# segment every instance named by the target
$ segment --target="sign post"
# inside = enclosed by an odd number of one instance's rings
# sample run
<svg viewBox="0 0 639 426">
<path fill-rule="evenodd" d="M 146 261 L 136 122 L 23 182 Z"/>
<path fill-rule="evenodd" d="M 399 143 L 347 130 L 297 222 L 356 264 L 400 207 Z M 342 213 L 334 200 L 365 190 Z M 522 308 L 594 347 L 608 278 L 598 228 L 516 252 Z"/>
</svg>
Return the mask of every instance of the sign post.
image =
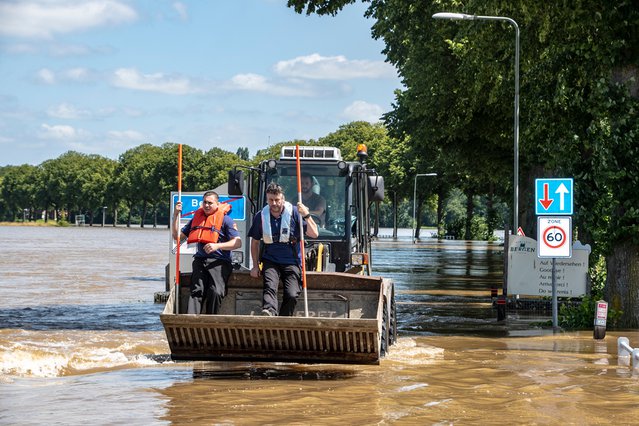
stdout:
<svg viewBox="0 0 639 426">
<path fill-rule="evenodd" d="M 538 258 L 552 258 L 552 305 L 553 329 L 558 330 L 558 310 L 555 269 L 555 258 L 572 258 L 572 221 L 570 216 L 573 212 L 573 178 L 545 178 L 535 180 L 535 209 L 538 216 L 538 251 Z M 568 217 L 550 217 L 544 215 L 568 215 Z"/>
<path fill-rule="evenodd" d="M 595 318 L 594 323 L 594 328 L 593 337 L 596 339 L 601 339 L 605 338 L 608 307 L 608 303 L 603 300 L 600 300 L 596 302 L 597 305 Z"/>
<path fill-rule="evenodd" d="M 539 216 L 537 225 L 538 233 L 538 247 L 537 251 L 540 258 L 552 258 L 552 318 L 554 331 L 558 329 L 558 314 L 557 287 L 555 269 L 555 261 L 558 257 L 563 258 L 572 256 L 572 217 L 557 217 Z"/>
</svg>

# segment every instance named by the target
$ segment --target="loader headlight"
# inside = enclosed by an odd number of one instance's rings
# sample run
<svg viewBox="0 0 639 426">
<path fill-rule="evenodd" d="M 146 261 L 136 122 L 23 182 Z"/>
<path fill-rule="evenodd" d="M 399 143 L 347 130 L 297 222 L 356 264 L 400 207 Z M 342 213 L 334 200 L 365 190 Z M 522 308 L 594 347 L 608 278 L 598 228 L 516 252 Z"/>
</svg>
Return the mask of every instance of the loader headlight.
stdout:
<svg viewBox="0 0 639 426">
<path fill-rule="evenodd" d="M 367 265 L 368 263 L 368 254 L 366 253 L 352 253 L 351 256 L 351 264 L 356 266 Z"/>
<path fill-rule="evenodd" d="M 243 262 L 243 252 L 241 251 L 232 251 L 231 254 L 231 259 L 233 264 L 242 264 Z"/>
</svg>

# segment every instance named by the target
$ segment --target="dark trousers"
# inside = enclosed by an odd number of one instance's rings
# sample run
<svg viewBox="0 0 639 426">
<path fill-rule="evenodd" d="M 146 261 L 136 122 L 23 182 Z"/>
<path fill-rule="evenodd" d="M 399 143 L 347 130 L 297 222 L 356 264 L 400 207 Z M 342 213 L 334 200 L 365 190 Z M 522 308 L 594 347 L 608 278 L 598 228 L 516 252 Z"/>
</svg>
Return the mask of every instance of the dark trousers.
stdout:
<svg viewBox="0 0 639 426">
<path fill-rule="evenodd" d="M 231 274 L 232 270 L 232 265 L 228 262 L 223 260 L 208 258 L 202 258 L 194 257 L 192 264 L 192 272 L 190 289 L 191 293 L 189 300 L 187 313 L 192 314 L 217 314 L 220 308 L 223 299 L 226 293 L 226 285 Z"/>
<path fill-rule="evenodd" d="M 279 311 L 279 316 L 291 316 L 294 314 L 298 296 L 301 290 L 302 285 L 301 272 L 300 267 L 296 265 L 282 265 L 271 262 L 267 260 L 263 260 L 263 267 L 262 271 L 263 277 L 263 309 L 267 309 L 273 313 L 278 313 L 278 300 L 277 296 L 280 279 L 283 283 L 283 298 L 282 305 Z"/>
</svg>

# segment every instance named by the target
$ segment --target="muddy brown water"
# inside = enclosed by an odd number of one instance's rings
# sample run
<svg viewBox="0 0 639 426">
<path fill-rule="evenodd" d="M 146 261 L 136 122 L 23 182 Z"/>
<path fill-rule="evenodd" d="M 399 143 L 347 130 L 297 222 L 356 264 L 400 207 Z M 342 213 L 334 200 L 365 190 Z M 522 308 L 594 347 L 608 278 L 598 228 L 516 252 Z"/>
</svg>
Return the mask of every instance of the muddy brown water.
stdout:
<svg viewBox="0 0 639 426">
<path fill-rule="evenodd" d="M 502 266 L 500 245 L 447 241 L 442 243 L 381 240 L 374 245 L 374 270 L 393 279 L 396 284 L 399 340 L 379 366 L 224 363 L 175 363 L 168 360 L 168 348 L 158 316 L 163 306 L 153 303 L 153 293 L 164 289 L 164 266 L 169 258 L 167 229 L 59 228 L 0 227 L 0 367 L 0 424 L 278 424 L 635 424 L 639 416 L 639 373 L 617 357 L 616 338 L 628 336 L 631 345 L 639 346 L 639 331 L 609 331 L 603 341 L 593 340 L 591 331 L 554 333 L 533 324 L 541 319 L 510 314 L 506 322 L 498 322 L 490 301 L 490 288 L 501 283 Z"/>
</svg>

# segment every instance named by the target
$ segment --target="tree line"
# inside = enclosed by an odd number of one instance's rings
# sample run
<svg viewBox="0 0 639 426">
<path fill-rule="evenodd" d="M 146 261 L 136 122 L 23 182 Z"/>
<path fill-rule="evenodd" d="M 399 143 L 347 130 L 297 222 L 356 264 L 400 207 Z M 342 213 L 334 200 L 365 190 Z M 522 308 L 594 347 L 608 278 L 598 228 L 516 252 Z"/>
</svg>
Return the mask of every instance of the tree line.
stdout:
<svg viewBox="0 0 639 426">
<path fill-rule="evenodd" d="M 169 192 L 177 189 L 177 143 L 166 143 L 161 146 L 142 144 L 123 153 L 117 161 L 97 155 L 89 155 L 70 151 L 36 166 L 32 165 L 7 166 L 0 168 L 0 221 L 37 220 L 73 221 L 76 214 L 86 215 L 88 224 L 93 224 L 96 217 L 102 214 L 105 206 L 113 225 L 124 222 L 131 227 L 133 215 L 137 216 L 141 227 L 147 223 L 152 215 L 154 225 L 158 224 L 158 216 L 163 223 L 167 223 Z M 237 155 L 215 147 L 205 152 L 195 148 L 183 146 L 183 178 L 182 187 L 184 191 L 195 191 L 218 186 L 226 180 L 229 165 L 246 163 Z"/>
<path fill-rule="evenodd" d="M 177 190 L 177 143 L 165 143 L 161 146 L 143 144 L 124 152 L 117 160 L 71 151 L 37 165 L 4 166 L 0 168 L 0 221 L 45 220 L 74 222 L 76 215 L 84 215 L 88 224 L 100 223 L 103 219 L 112 224 L 167 226 L 169 210 L 169 192 Z M 384 155 L 391 155 L 392 146 L 398 143 L 389 136 L 384 125 L 359 121 L 343 125 L 336 131 L 316 140 L 297 140 L 281 142 L 257 151 L 251 159 L 248 148 L 240 148 L 234 153 L 218 148 L 203 151 L 189 146 L 183 146 L 183 163 L 182 190 L 186 192 L 215 188 L 226 183 L 228 170 L 237 165 L 256 166 L 263 160 L 279 157 L 282 145 L 320 145 L 340 148 L 345 160 L 355 161 L 357 144 L 363 143 L 368 146 L 370 165 L 386 178 L 387 200 L 379 206 L 379 227 L 412 227 L 413 186 L 397 177 Z M 476 224 L 468 229 L 469 235 L 465 235 L 466 212 L 464 196 L 458 189 L 447 195 L 448 207 L 438 221 L 435 210 L 434 182 L 420 182 L 418 228 L 423 223 L 440 226 L 440 232 L 452 234 L 458 237 L 485 239 L 492 235 L 492 229 L 488 229 L 484 216 L 480 215 L 469 222 Z M 483 210 L 484 202 L 476 198 L 473 202 Z"/>
</svg>

